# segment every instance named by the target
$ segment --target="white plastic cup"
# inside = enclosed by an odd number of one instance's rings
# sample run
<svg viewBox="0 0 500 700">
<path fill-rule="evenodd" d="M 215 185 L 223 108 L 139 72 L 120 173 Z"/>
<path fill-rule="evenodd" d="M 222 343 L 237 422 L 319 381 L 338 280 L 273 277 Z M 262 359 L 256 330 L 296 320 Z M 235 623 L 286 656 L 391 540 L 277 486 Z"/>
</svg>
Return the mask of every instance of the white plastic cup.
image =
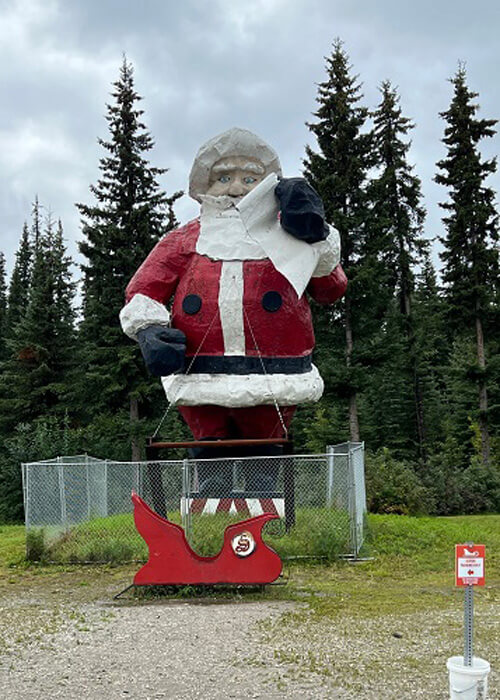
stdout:
<svg viewBox="0 0 500 700">
<path fill-rule="evenodd" d="M 450 694 L 450 700 L 486 700 L 488 687 L 488 675 L 490 671 L 490 664 L 486 661 L 478 657 L 473 657 L 471 666 L 464 666 L 464 656 L 455 656 L 449 658 L 447 662 L 447 667 L 449 672 Z"/>
</svg>

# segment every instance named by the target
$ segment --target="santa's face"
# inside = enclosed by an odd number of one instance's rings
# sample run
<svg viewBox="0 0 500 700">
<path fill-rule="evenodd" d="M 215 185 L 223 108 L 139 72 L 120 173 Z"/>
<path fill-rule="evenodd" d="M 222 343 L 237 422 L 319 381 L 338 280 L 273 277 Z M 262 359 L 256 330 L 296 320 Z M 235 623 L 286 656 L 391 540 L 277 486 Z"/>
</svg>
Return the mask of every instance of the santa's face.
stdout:
<svg viewBox="0 0 500 700">
<path fill-rule="evenodd" d="M 262 163 L 258 160 L 250 157 L 242 156 L 231 156 L 220 159 L 212 166 L 209 187 L 206 193 L 213 196 L 221 196 L 226 195 L 236 199 L 240 199 L 253 189 L 256 185 L 264 179 L 265 173 L 265 169 Z"/>
</svg>

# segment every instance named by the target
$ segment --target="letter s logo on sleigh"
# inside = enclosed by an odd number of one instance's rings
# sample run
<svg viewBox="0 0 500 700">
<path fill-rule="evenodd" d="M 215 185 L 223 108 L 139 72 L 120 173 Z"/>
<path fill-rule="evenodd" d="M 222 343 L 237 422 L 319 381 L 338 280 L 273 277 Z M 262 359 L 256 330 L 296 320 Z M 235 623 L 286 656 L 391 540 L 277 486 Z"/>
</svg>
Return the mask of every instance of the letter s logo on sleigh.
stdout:
<svg viewBox="0 0 500 700">
<path fill-rule="evenodd" d="M 232 538 L 231 543 L 232 548 L 235 554 L 240 557 L 246 557 L 253 553 L 255 549 L 256 545 L 254 538 L 250 532 L 245 531 Z"/>
</svg>

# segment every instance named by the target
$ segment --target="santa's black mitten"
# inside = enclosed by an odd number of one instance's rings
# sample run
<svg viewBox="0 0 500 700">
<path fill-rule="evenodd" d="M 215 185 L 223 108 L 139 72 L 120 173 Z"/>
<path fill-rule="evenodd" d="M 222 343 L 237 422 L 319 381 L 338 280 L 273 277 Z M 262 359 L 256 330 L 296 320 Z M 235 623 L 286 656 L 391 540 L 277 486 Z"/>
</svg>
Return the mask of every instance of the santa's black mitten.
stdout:
<svg viewBox="0 0 500 700">
<path fill-rule="evenodd" d="M 281 179 L 275 189 L 275 193 L 280 202 L 281 218 L 281 226 L 292 236 L 309 243 L 314 243 L 325 239 L 328 235 L 328 227 L 324 221 L 324 208 L 322 200 L 316 191 L 308 184 L 304 178 Z"/>
<path fill-rule="evenodd" d="M 158 325 L 153 325 L 138 331 L 137 336 L 138 342 L 148 370 L 153 376 L 165 376 L 183 371 L 185 362 L 186 340 L 185 334 L 181 330 Z"/>
</svg>

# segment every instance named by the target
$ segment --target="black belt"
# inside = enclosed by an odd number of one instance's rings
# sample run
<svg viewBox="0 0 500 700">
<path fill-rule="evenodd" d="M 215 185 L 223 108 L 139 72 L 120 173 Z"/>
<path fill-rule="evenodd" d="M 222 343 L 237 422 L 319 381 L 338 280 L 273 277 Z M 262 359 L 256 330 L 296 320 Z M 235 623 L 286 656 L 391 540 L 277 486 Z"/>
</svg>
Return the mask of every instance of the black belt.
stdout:
<svg viewBox="0 0 500 700">
<path fill-rule="evenodd" d="M 191 365 L 191 359 L 187 356 L 186 363 L 189 373 L 232 374 L 240 375 L 257 374 L 302 374 L 310 371 L 312 367 L 312 355 L 301 357 L 264 358 L 243 356 L 197 356 Z"/>
</svg>

